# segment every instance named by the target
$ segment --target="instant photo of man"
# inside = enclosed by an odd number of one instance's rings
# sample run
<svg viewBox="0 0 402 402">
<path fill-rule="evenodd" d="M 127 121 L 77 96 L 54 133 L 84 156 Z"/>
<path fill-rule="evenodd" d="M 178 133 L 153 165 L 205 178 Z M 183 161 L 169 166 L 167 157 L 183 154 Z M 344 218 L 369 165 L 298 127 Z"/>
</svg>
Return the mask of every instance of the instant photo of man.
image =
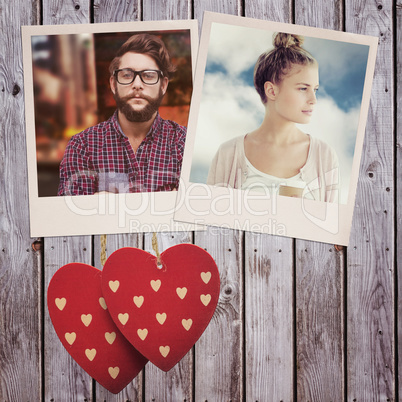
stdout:
<svg viewBox="0 0 402 402">
<path fill-rule="evenodd" d="M 169 192 L 177 189 L 180 175 L 192 88 L 192 42 L 190 29 L 168 29 L 113 32 L 39 34 L 31 36 L 33 92 L 38 197 L 89 195 L 105 192 L 115 193 Z"/>
</svg>

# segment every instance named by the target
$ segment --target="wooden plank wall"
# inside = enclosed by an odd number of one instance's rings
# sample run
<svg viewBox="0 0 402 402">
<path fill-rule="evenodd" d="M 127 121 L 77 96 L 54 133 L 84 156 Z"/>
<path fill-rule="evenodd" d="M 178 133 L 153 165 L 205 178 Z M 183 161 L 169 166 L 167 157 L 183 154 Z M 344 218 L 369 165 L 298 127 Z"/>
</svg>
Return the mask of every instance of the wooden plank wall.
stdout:
<svg viewBox="0 0 402 402">
<path fill-rule="evenodd" d="M 398 401 L 402 391 L 402 356 L 397 344 L 402 338 L 402 287 L 401 246 L 402 194 L 400 185 L 402 176 L 401 134 L 402 76 L 401 26 L 402 2 L 387 0 L 135 0 L 1 0 L 0 107 L 0 402 L 41 401 L 263 401 Z M 48 283 L 56 270 L 67 262 L 85 262 L 100 267 L 100 241 L 98 236 L 39 239 L 42 245 L 37 252 L 31 246 L 34 240 L 29 237 L 28 197 L 26 176 L 22 55 L 20 25 L 28 25 L 196 18 L 201 22 L 204 10 L 378 36 L 379 48 L 362 161 L 350 246 L 342 249 L 322 243 L 213 228 L 198 233 L 166 233 L 158 235 L 160 251 L 178 243 L 193 242 L 210 252 L 219 266 L 222 286 L 217 311 L 209 327 L 196 345 L 178 365 L 166 374 L 150 364 L 121 394 L 112 395 L 93 381 L 65 352 L 54 331 L 47 312 L 45 295 Z M 152 253 L 151 233 L 107 236 L 107 254 L 123 246 L 141 247 Z"/>
</svg>

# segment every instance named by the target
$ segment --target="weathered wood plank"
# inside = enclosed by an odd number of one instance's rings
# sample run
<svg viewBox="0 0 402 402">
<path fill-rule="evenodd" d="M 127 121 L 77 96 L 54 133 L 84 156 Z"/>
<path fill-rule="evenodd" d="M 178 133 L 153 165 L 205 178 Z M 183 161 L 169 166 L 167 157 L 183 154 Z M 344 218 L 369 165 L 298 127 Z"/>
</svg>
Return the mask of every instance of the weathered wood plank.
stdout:
<svg viewBox="0 0 402 402">
<path fill-rule="evenodd" d="M 44 339 L 45 349 L 44 358 L 45 388 L 44 392 L 45 400 L 75 401 L 92 400 L 92 388 L 93 382 L 90 376 L 82 370 L 64 349 L 55 332 L 50 319 L 46 304 L 46 293 L 45 295 Z M 44 244 L 45 294 L 51 278 L 58 268 L 70 262 L 92 263 L 92 241 L 91 236 L 80 236 L 78 237 L 54 238 L 44 238 Z M 89 23 L 90 15 L 90 2 L 85 0 L 80 2 L 56 0 L 43 0 L 43 25 L 60 24 Z"/>
<path fill-rule="evenodd" d="M 184 401 L 188 401 L 192 400 L 193 388 L 192 380 L 193 376 L 193 353 L 191 349 L 177 365 L 167 372 L 162 371 L 151 363 L 148 363 L 145 368 L 145 394 L 146 400 L 153 401 L 164 401 L 169 402 Z M 165 232 L 157 234 L 158 248 L 160 253 L 174 245 L 184 243 L 192 243 L 192 237 L 191 233 L 185 232 Z M 152 239 L 153 233 L 145 233 L 144 250 L 154 255 L 156 255 L 152 247 Z"/>
<path fill-rule="evenodd" d="M 397 293 L 398 297 L 397 304 L 397 337 L 396 339 L 398 347 L 398 365 L 395 369 L 398 374 L 397 378 L 398 386 L 396 390 L 399 395 L 399 399 L 402 395 L 402 231 L 399 229 L 402 228 L 402 189 L 400 185 L 396 186 L 396 203 L 395 207 L 396 215 L 396 234 L 397 238 L 396 245 L 396 263 Z M 402 111 L 401 107 L 402 103 L 402 17 L 402 1 L 396 2 L 396 12 L 394 18 L 396 18 L 396 47 L 397 45 L 395 78 L 396 80 L 396 103 L 395 107 L 397 120 L 396 121 L 397 126 L 396 139 L 396 183 L 402 183 Z"/>
<path fill-rule="evenodd" d="M 187 19 L 191 18 L 191 0 L 162 0 L 157 2 L 148 0 L 143 2 L 143 20 L 166 20 Z"/>
<path fill-rule="evenodd" d="M 343 382 L 343 275 L 344 251 L 337 252 L 334 247 L 321 243 L 302 240 L 296 240 L 296 347 L 297 369 L 297 400 L 315 400 L 338 401 L 342 400 L 344 391 Z M 342 1 L 338 0 L 327 1 L 323 2 L 319 0 L 295 0 L 295 23 L 298 24 L 336 30 L 342 28 Z"/>
<path fill-rule="evenodd" d="M 349 32 L 373 35 L 379 37 L 379 44 L 376 67 L 367 126 L 351 235 L 347 258 L 347 400 L 395 400 L 394 365 L 394 298 L 393 289 L 394 223 L 393 146 L 393 63 L 392 34 L 393 30 L 392 13 L 393 1 L 387 0 L 378 3 L 359 0 L 346 0 L 346 18 L 345 28 Z"/>
<path fill-rule="evenodd" d="M 73 24 L 80 23 L 90 23 L 90 2 L 87 0 L 78 1 L 70 0 L 65 1 L 53 0 L 42 0 L 43 25 Z"/>
<path fill-rule="evenodd" d="M 246 400 L 255 401 L 273 400 L 278 401 L 293 401 L 293 369 L 294 362 L 293 353 L 293 255 L 292 240 L 275 236 L 247 233 L 245 241 L 245 305 L 246 345 L 245 351 L 246 361 Z"/>
<path fill-rule="evenodd" d="M 230 401 L 241 401 L 243 394 L 243 363 L 244 359 L 243 342 L 243 318 L 244 300 L 243 291 L 244 287 L 243 278 L 243 232 L 212 227 L 195 233 L 195 244 L 205 249 L 214 259 L 219 269 L 221 285 L 220 296 L 216 311 L 207 329 L 196 344 L 195 353 L 195 401 Z"/>
<path fill-rule="evenodd" d="M 75 401 L 92 400 L 92 379 L 70 356 L 61 343 L 54 329 L 48 312 L 46 295 L 49 283 L 53 275 L 59 268 L 68 263 L 75 262 L 79 262 L 91 264 L 91 236 L 78 236 L 76 237 L 70 237 L 44 238 L 44 255 L 45 259 L 44 268 L 45 272 L 44 285 L 45 292 L 44 311 L 45 311 L 44 322 L 44 379 L 45 388 L 44 392 L 45 400 L 64 401 Z"/>
<path fill-rule="evenodd" d="M 43 16 L 43 25 L 75 24 L 79 23 L 81 24 L 88 23 L 90 19 L 90 9 L 89 2 L 84 0 L 79 2 L 74 0 L 62 1 L 57 1 L 43 0 L 42 4 L 43 4 L 42 10 Z"/>
<path fill-rule="evenodd" d="M 22 49 L 20 25 L 38 24 L 38 3 L 34 1 L 30 3 L 20 0 L 1 4 L 0 29 L 2 33 L 0 39 L 0 111 L 0 263 L 0 401 L 10 401 L 41 400 L 41 302 L 40 297 L 41 263 L 40 255 L 32 251 L 29 230 L 28 195 L 24 116 Z"/>
<path fill-rule="evenodd" d="M 341 0 L 329 0 L 322 2 L 317 1 L 311 2 L 304 0 L 295 0 L 295 23 L 297 24 L 328 29 L 342 30 L 343 26 L 343 5 Z"/>
<path fill-rule="evenodd" d="M 264 0 L 246 0 L 244 6 L 244 15 L 247 17 L 262 19 L 270 21 L 283 22 L 288 23 L 292 22 L 293 15 L 292 0 L 275 0 L 268 2 Z"/>
<path fill-rule="evenodd" d="M 94 20 L 95 23 L 112 22 L 135 21 L 140 19 L 140 6 L 141 0 L 126 1 L 116 0 L 95 0 L 93 8 Z"/>
<path fill-rule="evenodd" d="M 289 401 L 293 400 L 294 369 L 293 348 L 294 321 L 293 300 L 293 267 L 294 261 L 293 248 L 294 240 L 283 237 L 245 233 L 245 309 L 246 367 L 246 400 L 262 401 L 267 399 Z M 292 22 L 292 10 L 291 1 L 281 0 L 266 2 L 262 0 L 245 1 L 245 16 L 249 17 L 281 22 Z"/>
<path fill-rule="evenodd" d="M 1 250 L 0 263 L 0 284 L 1 288 L 0 297 L 2 301 L 0 309 L 0 330 L 1 348 L 0 359 L 1 363 L 0 370 L 0 401 L 28 400 L 32 398 L 39 400 L 42 392 L 41 381 L 41 313 L 40 290 L 41 256 L 39 252 L 34 252 L 31 247 L 31 240 L 28 232 L 17 219 L 13 218 L 7 222 L 4 220 L 0 226 L 6 226 L 11 223 L 15 224 L 15 229 L 19 228 L 23 234 L 11 233 L 1 230 L 0 243 Z"/>
<path fill-rule="evenodd" d="M 322 244 L 298 241 L 296 249 L 296 313 L 297 373 L 297 400 L 316 401 L 314 400 L 339 401 L 343 400 L 343 333 L 343 269 L 344 259 L 343 252 L 337 252 L 333 246 Z M 305 249 L 301 248 L 302 242 Z"/>
</svg>

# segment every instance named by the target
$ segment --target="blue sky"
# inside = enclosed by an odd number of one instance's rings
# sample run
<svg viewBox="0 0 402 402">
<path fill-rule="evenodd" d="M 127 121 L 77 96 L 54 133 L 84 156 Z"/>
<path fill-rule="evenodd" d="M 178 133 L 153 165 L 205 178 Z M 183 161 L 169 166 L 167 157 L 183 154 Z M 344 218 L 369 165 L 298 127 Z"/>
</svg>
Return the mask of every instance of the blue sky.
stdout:
<svg viewBox="0 0 402 402">
<path fill-rule="evenodd" d="M 192 182 L 205 182 L 210 163 L 220 144 L 239 135 L 243 135 L 259 126 L 264 116 L 264 108 L 253 85 L 253 71 L 256 60 L 261 53 L 272 48 L 272 31 L 225 24 L 213 23 L 212 25 L 199 112 L 190 178 Z M 319 64 L 320 85 L 316 108 L 310 123 L 306 125 L 299 125 L 300 129 L 325 141 L 335 149 L 340 160 L 341 170 L 341 202 L 346 203 L 362 96 L 369 48 L 365 45 L 317 38 L 305 37 L 304 47 L 315 57 Z"/>
</svg>

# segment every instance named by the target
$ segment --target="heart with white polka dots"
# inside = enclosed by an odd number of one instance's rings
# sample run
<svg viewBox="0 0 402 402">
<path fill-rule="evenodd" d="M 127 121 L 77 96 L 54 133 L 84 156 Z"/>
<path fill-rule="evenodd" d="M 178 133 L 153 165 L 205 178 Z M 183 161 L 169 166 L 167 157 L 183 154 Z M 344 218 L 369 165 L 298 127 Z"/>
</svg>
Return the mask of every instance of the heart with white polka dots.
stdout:
<svg viewBox="0 0 402 402">
<path fill-rule="evenodd" d="M 78 263 L 70 263 L 60 268 L 53 276 L 48 287 L 47 300 L 49 313 L 56 332 L 65 349 L 84 370 L 104 387 L 113 393 L 118 393 L 137 376 L 147 361 L 126 339 L 120 332 L 108 313 L 108 307 L 102 294 L 101 287 L 101 271 L 89 265 Z"/>
<path fill-rule="evenodd" d="M 181 244 L 169 248 L 160 255 L 162 265 L 158 267 L 156 257 L 142 250 L 134 248 L 123 248 L 116 251 L 107 259 L 102 272 L 102 292 L 107 304 L 110 315 L 119 329 L 137 350 L 162 370 L 169 371 L 189 351 L 204 331 L 213 316 L 218 301 L 220 288 L 219 274 L 215 261 L 203 248 L 190 244 Z"/>
</svg>

